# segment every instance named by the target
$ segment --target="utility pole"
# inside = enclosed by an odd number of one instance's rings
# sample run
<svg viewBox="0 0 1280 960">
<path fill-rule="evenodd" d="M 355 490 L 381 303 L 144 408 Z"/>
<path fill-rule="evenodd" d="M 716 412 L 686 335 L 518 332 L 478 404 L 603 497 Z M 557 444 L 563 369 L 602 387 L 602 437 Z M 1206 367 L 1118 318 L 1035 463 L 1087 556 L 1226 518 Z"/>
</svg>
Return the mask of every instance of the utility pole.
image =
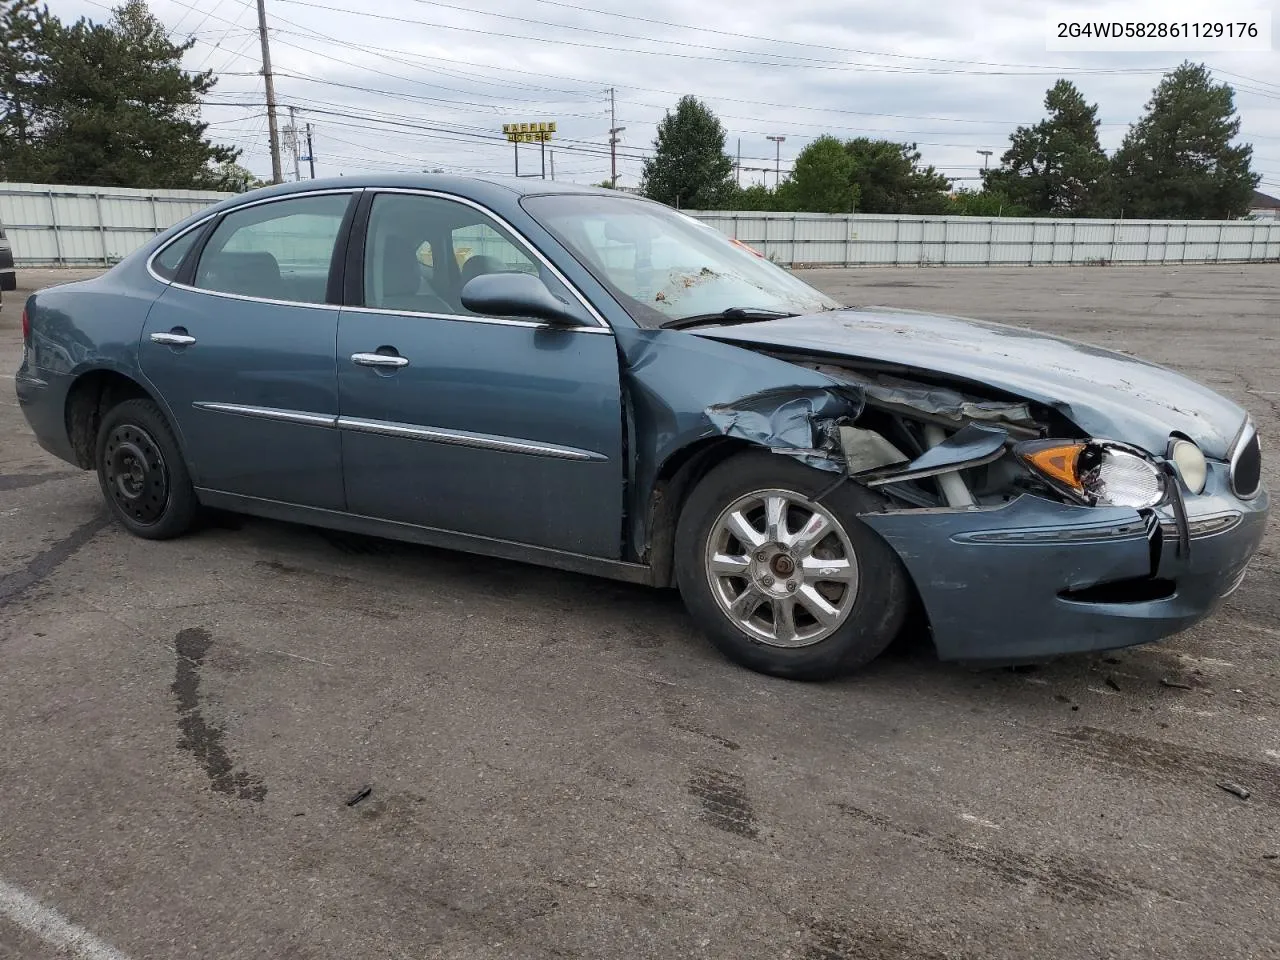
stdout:
<svg viewBox="0 0 1280 960">
<path fill-rule="evenodd" d="M 780 149 L 781 143 L 785 141 L 786 136 L 767 136 L 768 140 L 775 142 L 776 150 L 775 173 L 775 190 L 780 184 Z"/>
<path fill-rule="evenodd" d="M 306 125 L 307 158 L 310 169 L 310 179 L 316 179 L 315 168 L 315 161 L 312 134 L 312 125 L 309 121 Z"/>
<path fill-rule="evenodd" d="M 612 86 L 609 90 L 610 98 L 610 132 L 611 175 L 610 184 L 613 189 L 617 189 L 617 156 L 616 151 L 617 145 L 620 141 L 618 134 L 622 132 L 627 128 L 616 126 L 616 111 L 615 90 Z"/>
<path fill-rule="evenodd" d="M 257 7 L 262 57 L 262 71 L 264 80 L 267 108 L 270 148 L 272 164 L 272 183 L 282 183 L 279 135 L 277 122 L 274 83 L 271 63 L 265 5 L 265 0 L 257 0 Z"/>
<path fill-rule="evenodd" d="M 988 169 L 988 165 L 989 157 L 992 155 L 993 151 L 988 149 L 980 149 L 975 152 L 983 156 L 983 170 Z"/>
<path fill-rule="evenodd" d="M 293 158 L 294 176 L 294 182 L 300 181 L 300 149 L 298 136 L 299 132 L 296 123 L 296 109 L 292 104 L 289 108 L 290 123 L 286 129 L 287 145 Z"/>
<path fill-rule="evenodd" d="M 735 166 L 735 178 L 736 184 L 740 189 L 741 185 L 741 139 L 740 136 L 737 140 L 737 148 Z"/>
</svg>

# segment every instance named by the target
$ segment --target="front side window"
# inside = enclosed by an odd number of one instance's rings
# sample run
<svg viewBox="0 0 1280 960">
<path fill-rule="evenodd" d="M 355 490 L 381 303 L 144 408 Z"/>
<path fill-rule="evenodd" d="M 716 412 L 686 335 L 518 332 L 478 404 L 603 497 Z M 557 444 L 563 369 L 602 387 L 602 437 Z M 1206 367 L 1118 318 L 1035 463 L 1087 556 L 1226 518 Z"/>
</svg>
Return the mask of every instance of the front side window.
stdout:
<svg viewBox="0 0 1280 960">
<path fill-rule="evenodd" d="M 226 215 L 206 244 L 195 272 L 194 285 L 202 289 L 268 299 L 304 303 L 325 303 L 333 251 L 350 198 L 348 193 L 287 199 L 245 208 Z"/>
<path fill-rule="evenodd" d="M 616 296 L 640 326 L 654 327 L 671 320 L 715 314 L 734 308 L 808 314 L 836 308 L 840 305 L 785 270 L 700 222 L 654 202 L 606 195 L 551 195 L 525 198 L 524 208 L 563 244 Z"/>
<path fill-rule="evenodd" d="M 568 293 L 550 272 L 540 267 L 506 229 L 472 206 L 445 198 L 425 195 L 388 193 L 375 196 L 371 207 L 364 254 L 364 306 L 380 309 L 450 316 L 474 315 L 461 303 L 461 289 L 475 277 L 488 273 L 523 272 L 540 276 L 556 295 L 568 298 Z"/>
</svg>

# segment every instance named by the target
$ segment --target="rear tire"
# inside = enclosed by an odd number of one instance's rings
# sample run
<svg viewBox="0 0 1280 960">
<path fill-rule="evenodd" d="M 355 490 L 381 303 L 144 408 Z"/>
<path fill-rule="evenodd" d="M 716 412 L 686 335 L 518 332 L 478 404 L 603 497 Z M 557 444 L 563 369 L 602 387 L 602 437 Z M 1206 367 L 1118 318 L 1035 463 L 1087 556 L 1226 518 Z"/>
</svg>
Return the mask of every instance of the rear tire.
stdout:
<svg viewBox="0 0 1280 960">
<path fill-rule="evenodd" d="M 830 486 L 835 477 L 778 454 L 750 451 L 732 457 L 711 470 L 694 489 L 683 508 L 677 525 L 675 578 L 689 612 L 722 653 L 735 662 L 761 673 L 798 680 L 827 680 L 863 667 L 884 651 L 901 629 L 910 606 L 910 582 L 897 554 L 857 515 L 884 510 L 884 501 L 855 483 L 842 483 L 816 503 L 811 498 Z"/>
<path fill-rule="evenodd" d="M 185 533 L 194 523 L 199 507 L 187 467 L 173 431 L 159 406 L 149 399 L 131 399 L 118 404 L 104 415 L 98 431 L 95 459 L 101 489 L 112 515 L 135 536 L 154 540 L 170 539 Z"/>
</svg>

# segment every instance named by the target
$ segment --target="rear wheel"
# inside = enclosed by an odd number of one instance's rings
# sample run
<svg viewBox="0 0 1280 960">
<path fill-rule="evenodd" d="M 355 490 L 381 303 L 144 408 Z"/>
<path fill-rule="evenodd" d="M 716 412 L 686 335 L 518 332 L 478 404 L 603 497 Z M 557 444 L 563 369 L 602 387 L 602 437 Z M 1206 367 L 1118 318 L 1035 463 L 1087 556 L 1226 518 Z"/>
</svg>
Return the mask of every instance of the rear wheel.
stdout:
<svg viewBox="0 0 1280 960">
<path fill-rule="evenodd" d="M 687 607 L 721 652 L 740 664 L 764 673 L 796 679 L 828 679 L 868 664 L 888 646 L 901 627 L 909 606 L 909 582 L 899 559 L 881 538 L 857 518 L 859 514 L 883 509 L 880 499 L 852 483 L 844 483 L 816 502 L 813 498 L 829 487 L 833 478 L 780 455 L 752 451 L 733 457 L 711 471 L 694 490 L 681 513 L 676 540 L 676 578 Z"/>
<path fill-rule="evenodd" d="M 190 528 L 197 514 L 198 505 L 190 477 L 171 427 L 159 407 L 152 400 L 132 399 L 118 404 L 105 414 L 99 427 L 96 449 L 96 463 L 100 485 L 111 512 L 132 534 L 148 539 L 169 539 L 180 535 Z"/>
</svg>

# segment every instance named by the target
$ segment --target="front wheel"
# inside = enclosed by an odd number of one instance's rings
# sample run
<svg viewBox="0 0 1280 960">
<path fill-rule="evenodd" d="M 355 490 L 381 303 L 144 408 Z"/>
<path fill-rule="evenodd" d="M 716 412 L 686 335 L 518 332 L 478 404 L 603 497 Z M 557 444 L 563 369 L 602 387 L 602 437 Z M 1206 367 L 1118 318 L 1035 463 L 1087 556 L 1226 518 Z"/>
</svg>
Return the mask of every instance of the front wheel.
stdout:
<svg viewBox="0 0 1280 960">
<path fill-rule="evenodd" d="M 749 668 L 770 675 L 806 680 L 826 679 L 845 674 L 871 661 L 891 643 L 904 621 L 911 597 L 906 572 L 889 546 L 857 517 L 882 508 L 882 500 L 852 483 L 842 484 L 818 501 L 813 500 L 834 478 L 779 455 L 753 451 L 734 456 L 709 472 L 692 492 L 681 513 L 676 538 L 675 576 L 687 607 L 723 655 Z"/>
<path fill-rule="evenodd" d="M 132 533 L 142 538 L 160 540 L 179 536 L 192 526 L 198 510 L 198 504 L 188 470 L 171 427 L 160 408 L 150 399 L 130 399 L 111 408 L 102 418 L 97 437 L 96 462 L 100 486 L 111 512 Z"/>
</svg>

